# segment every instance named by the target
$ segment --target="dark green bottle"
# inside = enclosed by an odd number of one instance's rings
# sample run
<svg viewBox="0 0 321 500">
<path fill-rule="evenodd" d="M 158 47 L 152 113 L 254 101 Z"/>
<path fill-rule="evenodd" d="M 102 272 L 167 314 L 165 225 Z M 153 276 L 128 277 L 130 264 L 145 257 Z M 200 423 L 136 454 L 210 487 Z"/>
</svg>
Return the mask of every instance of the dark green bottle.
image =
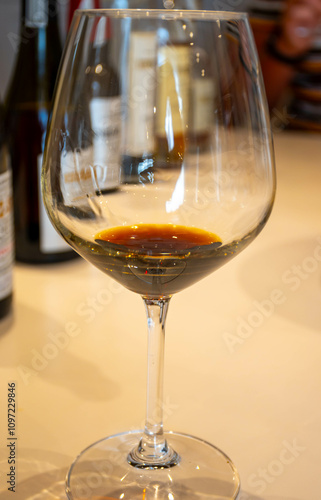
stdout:
<svg viewBox="0 0 321 500">
<path fill-rule="evenodd" d="M 53 92 L 61 56 L 61 44 L 59 36 L 57 5 L 57 0 L 22 0 L 21 27 L 16 47 L 17 53 L 15 67 L 5 104 L 5 124 L 13 175 L 14 217 L 15 237 L 15 254 L 18 261 L 30 263 L 47 263 L 63 261 L 78 256 L 57 233 L 50 223 L 43 204 L 40 188 L 40 175 L 46 130 Z"/>
</svg>

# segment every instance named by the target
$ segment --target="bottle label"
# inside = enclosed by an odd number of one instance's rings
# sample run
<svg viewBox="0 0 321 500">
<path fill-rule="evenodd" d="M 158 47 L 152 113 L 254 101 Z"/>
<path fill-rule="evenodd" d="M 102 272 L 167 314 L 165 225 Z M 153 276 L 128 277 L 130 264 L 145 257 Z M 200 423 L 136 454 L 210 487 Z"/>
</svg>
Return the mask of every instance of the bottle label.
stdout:
<svg viewBox="0 0 321 500">
<path fill-rule="evenodd" d="M 91 147 L 84 149 L 77 151 L 78 150 L 63 151 L 60 158 L 61 166 L 61 187 L 64 203 L 66 206 L 75 207 L 86 207 L 88 203 L 88 197 L 95 195 L 95 190 L 94 186 L 95 178 L 92 165 L 92 147 Z"/>
<path fill-rule="evenodd" d="M 144 154 L 152 153 L 154 149 L 154 136 L 153 132 L 154 122 L 154 100 L 156 85 L 156 34 L 149 32 L 133 32 L 131 36 L 130 45 L 128 104 L 125 153 L 131 156 L 140 157 Z"/>
<path fill-rule="evenodd" d="M 14 255 L 13 246 L 13 226 L 12 203 L 11 172 L 7 171 L 4 173 L 0 174 L 0 300 L 6 298 L 12 291 L 12 271 Z"/>
<path fill-rule="evenodd" d="M 52 253 L 56 253 L 65 252 L 71 249 L 69 246 L 58 233 L 54 228 L 47 214 L 42 197 L 41 188 L 41 180 L 42 159 L 43 155 L 38 155 L 38 182 L 39 204 L 39 230 L 40 234 L 39 243 L 40 251 L 45 254 Z"/>
<path fill-rule="evenodd" d="M 193 132 L 199 133 L 210 132 L 211 127 L 213 124 L 213 117 L 214 95 L 215 89 L 213 80 L 209 78 L 198 78 L 193 81 L 193 97 L 192 101 L 193 117 L 193 122 L 192 124 Z"/>
<path fill-rule="evenodd" d="M 156 128 L 158 137 L 166 137 L 187 132 L 189 109 L 190 71 L 190 47 L 184 44 L 180 45 L 174 45 L 161 47 L 159 51 L 158 70 L 158 85 L 157 90 L 158 94 L 157 103 L 157 122 Z"/>
<path fill-rule="evenodd" d="M 93 139 L 92 143 L 93 151 L 92 165 L 95 172 L 96 191 L 100 191 L 112 189 L 120 185 L 121 144 L 121 100 L 119 96 L 115 97 L 93 98 L 90 102 L 90 112 L 91 126 L 93 133 Z"/>
<path fill-rule="evenodd" d="M 48 0 L 26 0 L 25 21 L 25 25 L 28 27 L 37 28 L 46 27 L 48 23 Z"/>
<path fill-rule="evenodd" d="M 107 98 L 93 98 L 90 102 L 90 111 L 91 127 L 93 132 L 91 145 L 86 148 L 63 151 L 60 158 L 61 164 L 61 189 L 65 206 L 88 209 L 88 200 L 96 196 L 97 192 L 114 189 L 120 185 L 121 165 L 121 100 L 119 96 Z"/>
</svg>

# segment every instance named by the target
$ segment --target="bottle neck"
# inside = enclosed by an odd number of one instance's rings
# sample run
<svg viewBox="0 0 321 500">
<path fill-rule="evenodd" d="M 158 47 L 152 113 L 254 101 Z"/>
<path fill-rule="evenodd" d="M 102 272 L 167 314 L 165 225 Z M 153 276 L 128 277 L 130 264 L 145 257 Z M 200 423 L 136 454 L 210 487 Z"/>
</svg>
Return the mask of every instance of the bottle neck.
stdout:
<svg viewBox="0 0 321 500">
<path fill-rule="evenodd" d="M 21 16 L 22 29 L 35 29 L 46 28 L 52 26 L 58 26 L 57 20 L 58 18 L 58 11 L 57 0 L 22 0 L 22 18 Z"/>
<path fill-rule="evenodd" d="M 21 21 L 20 36 L 16 39 L 17 43 L 15 47 L 16 57 L 15 67 L 11 79 L 6 100 L 6 109 L 14 104 L 24 102 L 50 102 L 60 60 L 61 52 L 61 48 L 58 25 L 57 0 L 22 0 Z M 23 79 L 20 75 L 24 75 Z"/>
<path fill-rule="evenodd" d="M 101 18 L 96 26 L 96 31 L 95 29 L 93 44 L 94 58 L 95 66 L 105 60 L 105 65 L 109 57 L 109 43 L 111 36 L 111 31 L 110 22 L 109 18 Z"/>
<path fill-rule="evenodd" d="M 41 59 L 48 58 L 48 51 L 54 53 L 61 53 L 60 38 L 58 24 L 58 17 L 57 0 L 22 0 L 21 34 L 20 35 L 20 54 L 27 51 L 30 57 L 32 52 L 41 58 L 37 61 L 41 64 Z M 50 50 L 47 46 L 52 43 Z"/>
<path fill-rule="evenodd" d="M 101 45 L 97 47 L 93 47 L 94 58 L 94 62 L 95 66 L 98 64 L 104 63 L 104 65 L 109 64 L 109 42 L 107 41 Z"/>
</svg>

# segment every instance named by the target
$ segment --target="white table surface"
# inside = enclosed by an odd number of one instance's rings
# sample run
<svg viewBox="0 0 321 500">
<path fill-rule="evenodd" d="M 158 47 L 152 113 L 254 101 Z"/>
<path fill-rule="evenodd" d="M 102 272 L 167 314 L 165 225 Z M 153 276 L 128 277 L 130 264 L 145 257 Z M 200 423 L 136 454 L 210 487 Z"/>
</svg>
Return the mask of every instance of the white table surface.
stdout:
<svg viewBox="0 0 321 500">
<path fill-rule="evenodd" d="M 227 265 L 197 284 L 173 297 L 168 314 L 165 368 L 165 428 L 192 434 L 211 442 L 226 452 L 237 466 L 242 482 L 241 500 L 320 500 L 321 494 L 321 139 L 319 135 L 304 135 L 281 132 L 275 134 L 278 186 L 276 202 L 271 218 L 260 236 L 241 254 Z M 142 428 L 144 420 L 147 339 L 143 304 L 140 297 L 124 289 L 81 259 L 65 264 L 41 267 L 16 265 L 14 316 L 0 324 L 0 500 L 65 500 L 63 486 L 65 473 L 71 461 L 83 448 L 102 437 L 130 429 Z M 6 475 L 9 471 L 7 439 L 7 386 L 13 380 L 16 384 L 17 410 L 16 414 L 17 458 L 16 493 L 7 491 Z"/>
</svg>

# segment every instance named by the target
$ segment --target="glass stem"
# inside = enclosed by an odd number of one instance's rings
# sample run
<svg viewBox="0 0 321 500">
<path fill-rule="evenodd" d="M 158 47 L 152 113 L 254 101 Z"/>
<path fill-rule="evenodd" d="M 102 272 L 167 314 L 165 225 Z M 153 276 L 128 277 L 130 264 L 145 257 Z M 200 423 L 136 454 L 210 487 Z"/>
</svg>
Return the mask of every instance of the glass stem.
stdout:
<svg viewBox="0 0 321 500">
<path fill-rule="evenodd" d="M 143 468 L 156 468 L 171 467 L 175 465 L 179 462 L 179 458 L 176 452 L 170 448 L 164 436 L 163 429 L 163 378 L 164 356 L 165 334 L 165 324 L 170 297 L 159 299 L 144 299 L 147 316 L 148 334 L 148 361 L 147 394 L 146 419 L 144 433 L 137 447 L 129 453 L 128 460 L 133 466 Z"/>
</svg>

